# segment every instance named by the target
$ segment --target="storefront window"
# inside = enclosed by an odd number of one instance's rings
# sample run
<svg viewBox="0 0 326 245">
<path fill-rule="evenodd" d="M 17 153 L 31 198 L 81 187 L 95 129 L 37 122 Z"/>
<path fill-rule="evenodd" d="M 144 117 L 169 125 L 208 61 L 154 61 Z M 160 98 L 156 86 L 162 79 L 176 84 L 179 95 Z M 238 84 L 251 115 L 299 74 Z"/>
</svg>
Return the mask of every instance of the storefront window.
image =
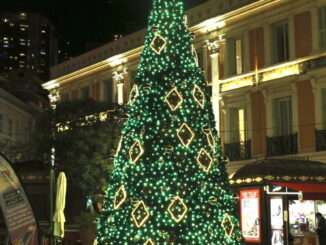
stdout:
<svg viewBox="0 0 326 245">
<path fill-rule="evenodd" d="M 272 233 L 271 244 L 274 245 L 283 245 L 284 243 L 283 223 L 283 202 L 282 198 L 274 198 L 270 200 L 271 204 L 271 223 Z"/>
</svg>

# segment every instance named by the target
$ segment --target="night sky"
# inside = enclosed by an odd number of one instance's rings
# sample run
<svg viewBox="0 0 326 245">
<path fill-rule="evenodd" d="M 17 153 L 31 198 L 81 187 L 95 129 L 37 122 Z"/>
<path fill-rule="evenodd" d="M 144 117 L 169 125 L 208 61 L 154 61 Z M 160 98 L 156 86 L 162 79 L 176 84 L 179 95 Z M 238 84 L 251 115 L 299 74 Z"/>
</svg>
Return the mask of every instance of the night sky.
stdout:
<svg viewBox="0 0 326 245">
<path fill-rule="evenodd" d="M 71 43 L 71 54 L 76 55 L 85 51 L 87 47 L 106 43 L 112 40 L 114 34 L 127 34 L 145 27 L 152 0 L 0 0 L 0 12 L 11 11 L 24 11 L 40 13 L 47 17 L 55 24 L 57 32 L 56 34 L 59 41 L 59 45 L 68 41 Z M 206 0 L 185 0 L 186 8 L 192 7 L 204 2 Z"/>
</svg>

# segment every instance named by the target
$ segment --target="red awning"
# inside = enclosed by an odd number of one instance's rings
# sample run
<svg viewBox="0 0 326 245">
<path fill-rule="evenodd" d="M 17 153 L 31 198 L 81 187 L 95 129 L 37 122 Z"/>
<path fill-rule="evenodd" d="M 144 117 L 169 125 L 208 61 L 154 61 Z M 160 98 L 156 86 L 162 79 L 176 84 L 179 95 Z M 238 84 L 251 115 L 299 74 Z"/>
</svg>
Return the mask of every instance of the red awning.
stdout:
<svg viewBox="0 0 326 245">
<path fill-rule="evenodd" d="M 303 192 L 303 199 L 308 200 L 326 200 L 326 183 L 317 183 L 297 182 L 272 182 L 273 184 L 288 188 L 294 190 L 300 191 Z"/>
</svg>

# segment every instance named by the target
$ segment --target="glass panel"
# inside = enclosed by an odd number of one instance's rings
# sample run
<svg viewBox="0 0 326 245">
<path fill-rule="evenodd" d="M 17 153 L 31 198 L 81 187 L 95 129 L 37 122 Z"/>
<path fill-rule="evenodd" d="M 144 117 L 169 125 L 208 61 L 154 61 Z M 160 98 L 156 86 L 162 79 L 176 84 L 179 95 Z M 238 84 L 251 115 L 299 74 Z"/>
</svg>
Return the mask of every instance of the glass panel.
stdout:
<svg viewBox="0 0 326 245">
<path fill-rule="evenodd" d="M 234 143 L 239 142 L 239 120 L 238 109 L 236 108 L 230 108 L 230 127 L 230 143 Z"/>
<path fill-rule="evenodd" d="M 238 112 L 238 116 L 239 122 L 238 120 L 239 126 L 238 126 L 239 128 L 239 138 L 240 142 L 244 142 L 246 140 L 245 129 L 245 110 L 243 109 L 239 109 Z"/>
<path fill-rule="evenodd" d="M 321 7 L 319 10 L 319 22 L 320 40 L 320 48 L 322 49 L 326 49 L 326 7 Z"/>
<path fill-rule="evenodd" d="M 279 103 L 280 109 L 280 135 L 284 136 L 285 135 L 290 135 L 291 133 L 291 127 L 290 110 L 291 112 L 290 104 L 290 100 L 288 99 L 283 99 L 285 100 L 280 100 L 280 105 Z"/>
<path fill-rule="evenodd" d="M 236 70 L 237 74 L 242 74 L 243 72 L 243 56 L 242 51 L 243 53 L 242 46 L 242 41 L 243 40 L 240 39 L 236 40 Z"/>
<path fill-rule="evenodd" d="M 13 125 L 12 124 L 12 119 L 9 119 L 8 122 L 8 135 L 11 136 L 12 136 Z"/>
<path fill-rule="evenodd" d="M 271 207 L 271 223 L 272 233 L 271 244 L 274 245 L 283 245 L 284 243 L 283 223 L 283 200 L 280 198 L 270 199 Z"/>
<path fill-rule="evenodd" d="M 288 34 L 288 26 L 285 22 L 285 24 L 281 24 L 276 26 L 276 46 L 277 50 L 276 51 L 277 57 L 276 61 L 278 62 L 282 62 L 288 60 L 289 58 L 289 53 Z"/>
</svg>

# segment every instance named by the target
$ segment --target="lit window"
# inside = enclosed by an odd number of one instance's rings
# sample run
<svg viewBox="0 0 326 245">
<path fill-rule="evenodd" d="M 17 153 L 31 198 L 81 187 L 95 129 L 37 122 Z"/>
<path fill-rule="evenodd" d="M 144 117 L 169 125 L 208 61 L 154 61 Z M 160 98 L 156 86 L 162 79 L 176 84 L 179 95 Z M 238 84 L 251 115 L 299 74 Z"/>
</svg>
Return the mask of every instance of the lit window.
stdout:
<svg viewBox="0 0 326 245">
<path fill-rule="evenodd" d="M 244 69 L 243 54 L 243 40 L 240 38 L 237 38 L 231 37 L 227 39 L 228 59 L 229 58 L 228 66 L 229 70 L 228 75 L 232 76 L 230 75 L 242 74 Z"/>
<path fill-rule="evenodd" d="M 20 53 L 19 56 L 24 57 L 25 55 L 25 53 Z"/>
<path fill-rule="evenodd" d="M 230 143 L 244 142 L 247 140 L 246 129 L 246 112 L 244 108 L 230 108 L 229 112 L 230 128 Z"/>
</svg>

